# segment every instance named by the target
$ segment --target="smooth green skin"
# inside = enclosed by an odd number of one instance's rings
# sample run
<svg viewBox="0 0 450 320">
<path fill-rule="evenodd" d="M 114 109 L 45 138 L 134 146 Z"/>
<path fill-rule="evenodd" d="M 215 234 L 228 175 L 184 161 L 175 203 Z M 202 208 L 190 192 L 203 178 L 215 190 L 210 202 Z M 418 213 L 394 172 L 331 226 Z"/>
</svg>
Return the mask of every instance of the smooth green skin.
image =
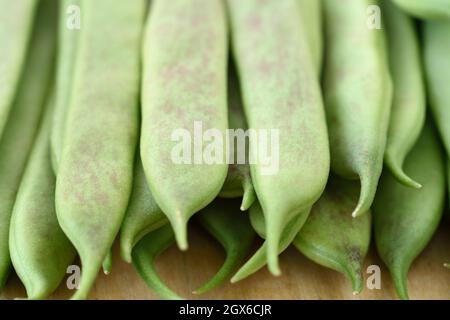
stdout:
<svg viewBox="0 0 450 320">
<path fill-rule="evenodd" d="M 236 273 L 232 278 L 230 282 L 235 283 L 244 279 L 258 271 L 267 264 L 267 240 L 257 251 Z M 278 254 L 282 253 L 292 242 L 304 224 L 310 212 L 310 208 L 295 216 L 287 225 L 281 236 L 278 250 Z M 266 228 L 264 215 L 261 207 L 257 201 L 250 209 L 250 220 L 253 227 L 260 237 L 266 238 Z"/>
<path fill-rule="evenodd" d="M 248 216 L 239 211 L 239 203 L 233 200 L 217 199 L 210 205 L 201 211 L 197 216 L 200 223 L 224 248 L 226 252 L 226 259 L 219 271 L 206 283 L 200 288 L 193 292 L 197 294 L 202 294 L 217 287 L 233 274 L 248 255 L 256 235 L 250 223 Z"/>
<path fill-rule="evenodd" d="M 450 29 L 450 22 L 426 22 L 424 25 L 424 46 L 425 68 L 428 86 L 429 99 L 431 110 L 440 133 L 443 142 L 447 152 L 448 157 L 450 157 L 450 92 L 448 86 L 450 82 L 450 41 L 449 37 Z"/>
<path fill-rule="evenodd" d="M 53 64 L 55 52 L 55 35 L 53 31 L 56 24 L 55 1 L 44 1 L 38 11 L 37 20 L 30 45 L 30 50 L 26 62 L 23 74 L 19 84 L 18 94 L 14 102 L 2 137 L 0 141 L 0 261 L 0 289 L 4 286 L 9 274 L 11 264 L 9 248 L 9 234 L 10 220 L 16 196 L 33 142 L 39 127 L 41 116 L 52 78 Z"/>
<path fill-rule="evenodd" d="M 67 10 L 71 5 L 75 5 L 81 8 L 82 0 L 62 0 L 59 7 L 58 36 L 58 49 L 56 77 L 56 104 L 53 116 L 51 136 L 52 165 L 55 173 L 57 172 L 63 148 L 63 138 L 66 125 L 66 120 L 72 91 L 75 68 L 76 57 L 81 30 L 74 29 L 72 30 L 67 27 L 67 21 L 68 17 Z"/>
<path fill-rule="evenodd" d="M 56 179 L 51 166 L 50 155 L 50 133 L 54 99 L 50 96 L 45 112 L 45 116 L 40 128 L 18 191 L 11 219 L 9 241 L 11 259 L 15 270 L 25 287 L 29 299 L 46 299 L 59 285 L 66 275 L 67 266 L 75 259 L 76 251 L 61 229 L 56 216 L 55 201 L 55 189 Z"/>
<path fill-rule="evenodd" d="M 73 297 L 75 299 L 86 299 L 104 259 L 111 247 L 125 214 L 132 186 L 134 157 L 138 131 L 138 97 L 140 73 L 140 63 L 139 52 L 146 5 L 144 0 L 125 1 L 103 0 L 89 1 L 82 1 L 84 19 L 81 35 L 74 82 L 74 90 L 68 115 L 62 156 L 57 176 L 56 195 L 57 216 L 62 228 L 79 253 L 83 269 L 79 288 Z M 115 35 L 106 39 L 104 35 Z"/>
<path fill-rule="evenodd" d="M 134 176 L 133 188 L 128 207 L 127 212 L 123 221 L 120 234 L 120 251 L 122 257 L 126 262 L 131 263 L 132 257 L 132 249 L 140 239 L 150 232 L 159 228 L 168 222 L 164 214 L 157 204 L 148 186 L 140 157 L 137 157 Z"/>
<path fill-rule="evenodd" d="M 264 212 L 267 230 L 267 252 L 270 271 L 276 275 L 280 274 L 278 259 L 280 239 L 287 224 L 301 212 L 305 212 L 320 196 L 325 187 L 329 172 L 329 149 L 325 117 L 320 89 L 309 46 L 307 41 L 297 0 L 270 1 L 248 0 L 228 0 L 233 42 L 233 50 L 240 78 L 245 112 L 249 128 L 256 130 L 279 130 L 279 170 L 276 174 L 264 175 L 264 167 L 260 164 L 251 165 L 251 175 L 255 190 Z M 255 153 L 256 145 L 250 144 L 250 152 Z"/>
<path fill-rule="evenodd" d="M 396 5 L 407 13 L 421 19 L 440 20 L 450 20 L 450 0 L 392 0 Z"/>
<path fill-rule="evenodd" d="M 0 0 L 0 19 L 1 23 L 0 32 L 0 41 L 1 45 L 0 56 L 0 137 L 2 136 L 11 109 L 16 95 L 18 91 L 20 78 L 24 67 L 29 41 L 31 34 L 35 14 L 37 7 L 37 0 L 20 0 L 14 1 L 4 0 Z"/>
<path fill-rule="evenodd" d="M 194 136 L 194 121 L 202 121 L 203 131 L 213 128 L 223 133 L 223 138 L 228 127 L 226 87 L 227 65 L 227 32 L 224 6 L 220 0 L 156 0 L 153 1 L 144 41 L 144 63 L 142 91 L 142 107 L 143 119 L 141 135 L 141 155 L 149 186 L 159 206 L 167 216 L 174 230 L 178 245 L 181 250 L 187 250 L 187 222 L 192 215 L 207 205 L 218 195 L 226 177 L 228 167 L 224 158 L 222 164 L 195 164 L 192 158 L 192 164 L 176 164 L 172 158 L 172 152 L 180 142 L 171 140 L 173 132 L 184 129 L 189 132 L 192 139 L 199 138 Z M 204 144 L 204 152 L 208 143 Z"/>
<path fill-rule="evenodd" d="M 370 212 L 359 217 L 354 218 L 349 214 L 357 203 L 359 191 L 359 183 L 332 176 L 323 195 L 313 207 L 308 219 L 293 242 L 294 246 L 308 258 L 321 265 L 342 273 L 349 278 L 352 284 L 354 294 L 361 292 L 363 285 L 362 271 L 364 260 L 369 248 L 371 235 L 371 216 Z"/>
<path fill-rule="evenodd" d="M 300 6 L 300 10 L 306 33 L 306 37 L 312 54 L 312 57 L 317 74 L 319 75 L 321 74 L 323 59 L 323 33 L 322 4 L 322 0 L 297 0 Z"/>
<path fill-rule="evenodd" d="M 250 171 L 248 147 L 248 140 L 246 140 L 245 150 L 240 150 L 235 139 L 234 152 L 235 155 L 233 163 L 229 165 L 227 177 L 221 190 L 218 196 L 225 198 L 229 198 L 242 197 L 241 210 L 246 212 L 256 200 L 256 195 L 251 178 Z M 237 130 L 241 129 L 245 131 L 247 128 L 239 86 L 239 80 L 236 73 L 235 66 L 232 61 L 229 66 L 228 83 L 228 112 L 229 128 Z M 240 152 L 245 152 L 246 159 L 246 164 L 241 164 L 237 163 L 237 155 Z"/>
<path fill-rule="evenodd" d="M 154 264 L 157 257 L 175 242 L 174 234 L 170 225 L 166 225 L 151 232 L 141 239 L 134 248 L 132 254 L 132 260 L 134 266 L 142 278 L 150 288 L 156 292 L 162 299 L 179 300 L 183 299 L 166 286 L 159 276 Z"/>
<path fill-rule="evenodd" d="M 390 271 L 398 296 L 402 299 L 408 299 L 407 284 L 407 274 L 411 264 L 428 243 L 437 228 L 443 212 L 446 192 L 445 163 L 442 150 L 435 132 L 428 122 L 417 144 L 405 160 L 405 171 L 421 181 L 423 185 L 422 189 L 417 190 L 406 187 L 397 182 L 388 171 L 383 174 L 373 208 L 374 230 L 377 249 L 380 256 Z"/>
<path fill-rule="evenodd" d="M 404 160 L 418 139 L 425 120 L 426 100 L 424 77 L 422 69 L 422 60 L 417 32 L 414 21 L 399 9 L 389 0 L 383 0 L 382 5 L 382 11 L 387 32 L 389 60 L 394 89 L 389 127 L 386 148 L 384 159 L 386 165 L 399 182 L 409 187 L 420 188 L 421 184 L 413 180 L 405 174 L 402 167 Z"/>
<path fill-rule="evenodd" d="M 368 211 L 373 201 L 382 169 L 388 128 L 392 94 L 392 85 L 389 73 L 385 42 L 383 29 L 371 29 L 367 27 L 368 15 L 366 11 L 369 5 L 377 5 L 378 1 L 368 0 L 347 0 L 343 6 L 340 1 L 330 0 L 323 0 L 326 25 L 326 52 L 324 72 L 324 94 L 331 150 L 331 166 L 333 171 L 341 177 L 360 180 L 361 186 L 360 198 L 356 207 L 352 214 L 355 217 Z"/>
</svg>

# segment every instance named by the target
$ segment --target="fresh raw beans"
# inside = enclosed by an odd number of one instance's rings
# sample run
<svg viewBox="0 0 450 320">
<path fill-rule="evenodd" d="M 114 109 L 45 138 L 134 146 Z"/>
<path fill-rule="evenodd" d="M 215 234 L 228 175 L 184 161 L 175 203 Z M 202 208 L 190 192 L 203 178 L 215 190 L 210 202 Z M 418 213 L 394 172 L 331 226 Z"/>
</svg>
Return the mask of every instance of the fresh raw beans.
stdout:
<svg viewBox="0 0 450 320">
<path fill-rule="evenodd" d="M 434 128 L 428 123 L 425 127 L 418 142 L 406 159 L 405 164 L 405 171 L 422 183 L 422 190 L 417 190 L 406 187 L 397 182 L 388 171 L 383 173 L 376 199 L 375 198 L 373 209 L 374 229 L 376 245 L 380 256 L 389 269 L 399 297 L 403 299 L 408 299 L 407 284 L 407 274 L 411 264 L 428 243 L 437 228 L 444 209 L 446 182 L 446 164 L 443 151 Z"/>
<path fill-rule="evenodd" d="M 207 205 L 217 196 L 221 189 L 227 174 L 227 166 L 225 156 L 219 162 L 207 163 L 212 151 L 195 141 L 203 138 L 203 131 L 214 129 L 220 132 L 220 137 L 225 142 L 225 132 L 228 126 L 227 121 L 226 77 L 227 73 L 227 32 L 224 6 L 220 0 L 205 1 L 201 0 L 154 0 L 152 5 L 144 41 L 144 66 L 143 74 L 141 152 L 143 165 L 151 191 L 158 205 L 167 216 L 173 228 L 179 249 L 187 250 L 187 222 L 192 215 Z M 186 150 L 179 151 L 179 145 L 185 143 L 194 154 L 183 154 Z M 182 158 L 186 162 L 178 163 L 174 157 Z M 174 133 L 182 142 L 173 141 Z M 201 125 L 201 130 L 194 129 L 196 123 Z M 182 130 L 183 136 L 177 135 Z"/>
<path fill-rule="evenodd" d="M 449 88 L 450 78 L 450 40 L 449 36 L 450 28 L 450 22 L 424 22 L 424 46 L 425 66 L 428 85 L 429 103 L 443 142 L 447 152 L 447 157 L 450 157 L 450 92 Z"/>
<path fill-rule="evenodd" d="M 272 134 L 275 129 L 279 134 L 279 170 L 271 174 L 266 174 L 264 165 L 260 163 L 251 166 L 251 175 L 258 199 L 264 212 L 267 238 L 266 252 L 270 271 L 279 276 L 278 254 L 284 231 L 289 222 L 297 219 L 299 215 L 304 214 L 319 197 L 325 187 L 329 171 L 329 151 L 325 117 L 317 75 L 306 38 L 299 6 L 297 0 L 274 1 L 241 0 L 228 0 L 234 54 L 240 79 L 245 112 L 249 128 L 261 132 L 265 130 Z M 250 153 L 256 156 L 258 151 L 256 141 L 250 141 Z M 299 223 L 295 235 L 301 227 Z"/>
<path fill-rule="evenodd" d="M 18 90 L 20 76 L 23 70 L 30 37 L 38 1 L 36 0 L 18 0 L 14 1 L 4 0 L 0 0 L 0 41 L 1 45 L 0 56 L 0 138 L 5 128 L 11 108 Z"/>
<path fill-rule="evenodd" d="M 413 180 L 405 174 L 402 167 L 405 158 L 412 148 L 420 135 L 424 123 L 426 110 L 426 99 L 424 77 L 422 69 L 422 60 L 417 32 L 414 21 L 399 9 L 390 1 L 382 1 L 383 14 L 388 42 L 390 66 L 394 89 L 390 122 L 385 155 L 385 163 L 392 173 L 401 183 L 414 188 L 420 188 L 421 184 Z"/>
<path fill-rule="evenodd" d="M 366 0 L 347 0 L 343 6 L 341 1 L 329 0 L 323 0 L 326 24 L 326 41 L 325 39 L 326 53 L 324 71 L 324 83 L 323 87 L 331 151 L 331 164 L 333 172 L 345 178 L 359 179 L 361 184 L 360 199 L 352 215 L 356 217 L 368 211 L 373 201 L 377 188 L 378 181 L 382 171 L 392 97 L 392 86 L 388 68 L 387 55 L 383 29 L 369 28 L 367 24 L 368 15 L 365 10 L 378 1 Z"/>
<path fill-rule="evenodd" d="M 41 116 L 50 87 L 52 79 L 53 63 L 55 52 L 55 35 L 56 13 L 53 9 L 55 1 L 43 1 L 39 8 L 28 55 L 22 76 L 20 80 L 16 98 L 11 109 L 3 134 L 0 140 L 0 262 L 0 289 L 4 286 L 9 274 L 11 264 L 9 248 L 9 236 L 10 220 L 17 193 L 32 145 L 39 127 Z"/>
<path fill-rule="evenodd" d="M 131 195 L 126 214 L 122 224 L 120 235 L 120 249 L 122 258 L 127 262 L 132 263 L 132 251 L 137 242 L 150 232 L 159 228 L 166 224 L 168 222 L 165 215 L 158 206 L 148 186 L 141 160 L 139 155 L 136 160 L 132 194 Z"/>
<path fill-rule="evenodd" d="M 11 219 L 9 241 L 11 258 L 15 270 L 25 287 L 29 299 L 46 299 L 59 285 L 65 276 L 68 265 L 74 261 L 76 255 L 76 251 L 61 229 L 56 216 L 55 203 L 55 189 L 56 179 L 51 166 L 50 145 L 50 135 L 54 98 L 50 94 L 47 104 L 45 114 L 23 176 L 15 203 Z"/>
<path fill-rule="evenodd" d="M 364 260 L 369 248 L 371 233 L 371 216 L 369 212 L 355 219 L 349 214 L 357 203 L 359 190 L 358 183 L 340 178 L 331 176 L 323 195 L 313 207 L 307 221 L 293 242 L 294 246 L 307 257 L 319 264 L 345 274 L 351 281 L 354 294 L 361 292 L 363 285 L 362 269 Z"/>
<path fill-rule="evenodd" d="M 82 262 L 82 274 L 79 288 L 73 297 L 77 299 L 85 299 L 109 250 L 120 227 L 125 214 L 132 186 L 133 168 L 138 132 L 138 102 L 140 71 L 140 57 L 139 52 L 144 21 L 146 4 L 144 0 L 118 2 L 114 0 L 98 0 L 94 1 L 83 1 L 83 27 L 80 35 L 75 74 L 64 136 L 64 143 L 61 160 L 57 174 L 56 197 L 57 218 L 62 228 L 77 250 Z M 106 39 L 104 35 L 115 35 Z"/>
<path fill-rule="evenodd" d="M 441 20 L 450 20 L 450 0 L 391 0 L 398 6 L 407 13 L 422 19 Z"/>
<path fill-rule="evenodd" d="M 81 29 L 69 28 L 67 24 L 68 16 L 68 11 L 73 5 L 81 8 L 82 0 L 61 0 L 59 8 L 58 35 L 58 51 L 56 77 L 56 102 L 53 118 L 51 136 L 52 165 L 56 174 L 62 153 L 64 132 L 66 125 L 66 120 L 72 92 L 76 58 L 78 50 L 78 46 Z"/>
<path fill-rule="evenodd" d="M 251 179 L 250 172 L 248 148 L 248 141 L 244 141 L 245 145 L 239 145 L 239 139 L 235 139 L 234 144 L 234 158 L 228 169 L 228 174 L 220 193 L 219 196 L 225 198 L 229 198 L 242 197 L 241 210 L 247 211 L 256 200 L 256 196 Z M 243 133 L 247 129 L 240 91 L 239 87 L 239 83 L 234 64 L 232 60 L 229 67 L 228 80 L 228 108 L 229 128 L 235 130 L 235 133 Z M 245 154 L 245 159 L 244 163 L 239 163 L 238 158 Z"/>
<path fill-rule="evenodd" d="M 291 245 L 312 261 L 343 274 L 350 282 L 355 295 L 363 289 L 363 268 L 370 245 L 372 223 L 376 248 L 401 299 L 408 299 L 407 278 L 409 268 L 436 231 L 450 193 L 450 0 L 14 0 L 0 0 L 0 299 L 10 298 L 10 286 L 2 293 L 10 273 L 15 273 L 24 285 L 27 299 L 60 298 L 60 289 L 74 287 L 72 299 L 86 299 L 102 267 L 105 274 L 111 274 L 117 247 L 121 256 L 162 299 L 183 299 L 159 276 L 155 260 L 168 248 L 188 249 L 188 231 L 194 223 L 209 234 L 203 241 L 217 242 L 216 251 L 223 247 L 223 264 L 208 272 L 211 265 L 204 253 L 195 270 L 211 277 L 191 293 L 201 295 L 228 281 L 239 282 L 266 266 L 271 274 L 280 275 L 279 255 Z M 443 285 L 434 272 L 439 271 L 447 277 L 450 258 L 441 253 L 438 242 L 438 255 L 425 262 L 437 283 L 432 298 Z M 414 290 L 413 298 L 429 298 L 427 290 Z M 261 238 L 260 246 L 252 251 L 256 234 Z M 240 287 L 247 291 L 252 280 Z M 181 270 L 189 278 L 193 270 Z M 271 298 L 287 295 L 275 292 Z M 207 297 L 216 298 L 220 290 Z M 393 286 L 382 284 L 383 291 Z"/>
</svg>

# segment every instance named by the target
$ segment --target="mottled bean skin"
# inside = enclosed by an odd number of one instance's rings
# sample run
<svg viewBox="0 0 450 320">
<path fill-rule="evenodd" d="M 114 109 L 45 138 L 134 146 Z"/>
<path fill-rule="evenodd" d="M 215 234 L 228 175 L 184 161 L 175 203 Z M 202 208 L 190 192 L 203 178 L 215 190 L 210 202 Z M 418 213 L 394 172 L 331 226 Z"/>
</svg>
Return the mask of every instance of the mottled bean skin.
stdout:
<svg viewBox="0 0 450 320">
<path fill-rule="evenodd" d="M 447 152 L 447 156 L 450 157 L 450 92 L 449 88 L 450 78 L 450 41 L 449 37 L 450 29 L 450 22 L 424 22 L 424 46 L 425 68 L 428 86 L 429 102 L 433 116 L 440 133 L 442 140 Z"/>
<path fill-rule="evenodd" d="M 302 212 L 306 212 L 319 197 L 325 187 L 329 172 L 329 150 L 325 118 L 320 88 L 302 20 L 297 0 L 274 1 L 240 0 L 228 0 L 232 33 L 233 52 L 236 61 L 240 78 L 245 112 L 250 129 L 279 130 L 279 169 L 277 173 L 265 175 L 262 163 L 251 165 L 251 175 L 256 193 L 264 213 L 267 231 L 267 253 L 270 272 L 279 275 L 278 257 L 280 239 L 287 224 Z M 250 152 L 255 153 L 256 145 L 250 142 Z"/>
<path fill-rule="evenodd" d="M 138 101 L 140 70 L 139 50 L 141 43 L 141 35 L 145 14 L 145 1 L 141 0 L 125 1 L 103 0 L 89 1 L 82 1 L 84 20 L 79 42 L 73 91 L 67 119 L 67 127 L 65 131 L 62 156 L 57 176 L 56 195 L 57 216 L 61 226 L 79 253 L 83 269 L 80 286 L 73 298 L 85 299 L 95 280 L 103 260 L 107 255 L 124 217 L 132 187 L 133 167 L 138 130 Z M 115 35 L 106 39 L 105 35 Z"/>
<path fill-rule="evenodd" d="M 234 157 L 233 162 L 229 165 L 227 177 L 221 190 L 219 197 L 228 198 L 242 197 L 241 210 L 244 211 L 248 210 L 255 201 L 256 200 L 256 196 L 251 179 L 250 171 L 248 147 L 248 139 L 246 139 L 245 148 L 239 146 L 235 138 L 234 145 Z M 234 64 L 230 63 L 228 75 L 228 110 L 229 128 L 234 129 L 237 134 L 237 130 L 247 130 L 247 126 L 243 109 L 242 100 L 239 87 L 239 83 Z M 238 155 L 241 155 L 245 153 L 245 163 L 238 163 Z"/>
<path fill-rule="evenodd" d="M 64 131 L 65 131 L 67 115 L 70 103 L 70 99 L 72 92 L 76 58 L 81 30 L 75 29 L 69 29 L 67 25 L 68 14 L 67 10 L 71 5 L 81 7 L 82 0 L 60 0 L 58 30 L 58 49 L 56 77 L 56 101 L 55 110 L 53 116 L 51 136 L 52 165 L 56 174 L 62 153 Z M 82 11 L 79 13 L 82 15 Z"/>
<path fill-rule="evenodd" d="M 412 189 L 399 184 L 388 171 L 383 174 L 373 208 L 374 229 L 376 245 L 380 256 L 388 268 L 394 281 L 398 296 L 402 299 L 408 299 L 407 284 L 407 273 L 414 260 L 427 245 L 437 228 L 443 212 L 446 192 L 445 159 L 438 139 L 434 129 L 427 123 L 418 142 L 405 161 L 405 171 L 415 178 L 422 182 L 423 187 L 419 190 Z"/>
<path fill-rule="evenodd" d="M 227 166 L 225 160 L 215 164 L 195 163 L 191 157 L 192 164 L 177 164 L 172 157 L 172 153 L 179 142 L 170 139 L 177 129 L 186 129 L 192 139 L 198 138 L 194 132 L 194 121 L 200 121 L 204 131 L 210 129 L 220 130 L 224 139 L 227 126 L 226 84 L 227 58 L 227 38 L 225 14 L 225 8 L 220 0 L 205 1 L 201 0 L 154 0 L 151 11 L 144 41 L 144 67 L 142 91 L 142 105 L 143 119 L 141 137 L 141 155 L 149 186 L 158 205 L 167 216 L 174 230 L 179 249 L 187 250 L 187 222 L 191 216 L 211 202 L 219 193 L 227 174 Z"/>
<path fill-rule="evenodd" d="M 382 169 L 388 128 L 392 94 L 392 85 L 389 73 L 383 27 L 379 29 L 372 29 L 368 27 L 369 16 L 367 12 L 369 5 L 378 4 L 375 0 L 346 0 L 344 6 L 341 1 L 329 0 L 323 0 L 325 17 L 326 47 L 324 74 L 324 93 L 331 152 L 331 166 L 333 171 L 344 178 L 359 179 L 361 184 L 360 199 L 352 215 L 357 216 L 366 212 L 370 207 L 373 201 Z"/>
<path fill-rule="evenodd" d="M 30 37 L 38 1 L 36 0 L 18 0 L 14 1 L 4 0 L 0 0 L 0 41 L 1 45 L 0 56 L 0 137 L 2 136 L 15 97 L 18 92 L 19 81 L 25 62 Z"/>
<path fill-rule="evenodd" d="M 155 267 L 155 261 L 157 257 L 175 242 L 174 234 L 170 225 L 166 225 L 151 232 L 145 236 L 137 243 L 132 252 L 132 260 L 134 266 L 142 278 L 150 288 L 156 292 L 162 299 L 178 300 L 183 299 L 175 293 L 169 288 L 168 288 L 160 278 Z"/>
<path fill-rule="evenodd" d="M 67 266 L 73 261 L 76 255 L 76 251 L 61 229 L 56 216 L 55 203 L 55 189 L 56 179 L 51 165 L 50 146 L 50 133 L 54 99 L 50 96 L 42 123 L 21 182 L 11 218 L 9 241 L 11 259 L 15 270 L 25 287 L 29 299 L 46 299 L 59 285 L 66 275 Z"/>
<path fill-rule="evenodd" d="M 23 172 L 39 126 L 41 115 L 49 89 L 52 78 L 53 64 L 55 52 L 55 35 L 54 30 L 56 22 L 56 9 L 54 1 L 46 1 L 40 6 L 30 45 L 29 54 L 26 61 L 23 74 L 19 83 L 18 92 L 10 112 L 9 117 L 0 141 L 0 267 L 0 290 L 4 285 L 8 276 L 11 264 L 8 240 L 9 236 L 10 219 Z"/>
<path fill-rule="evenodd" d="M 371 235 L 371 216 L 370 212 L 360 217 L 354 218 L 349 214 L 357 203 L 359 191 L 358 183 L 335 177 L 330 177 L 327 187 L 323 195 L 313 207 L 307 221 L 293 242 L 294 246 L 308 258 L 321 265 L 342 273 L 350 279 L 354 293 L 359 293 L 363 287 L 363 280 L 362 271 L 364 260 L 369 248 Z"/>
<path fill-rule="evenodd" d="M 204 293 L 215 288 L 231 275 L 243 261 L 248 254 L 256 235 L 250 223 L 248 216 L 239 211 L 239 201 L 218 199 L 200 212 L 197 216 L 200 223 L 224 248 L 226 252 L 226 259 L 219 271 L 206 283 L 193 292 L 199 294 Z"/>
<path fill-rule="evenodd" d="M 131 263 L 132 256 L 131 254 L 133 248 L 138 241 L 148 233 L 159 228 L 168 222 L 166 217 L 157 204 L 148 186 L 140 157 L 137 157 L 135 169 L 132 194 L 131 195 L 126 215 L 122 224 L 120 236 L 120 245 L 121 255 L 124 260 Z"/>
<path fill-rule="evenodd" d="M 450 0 L 392 0 L 393 2 L 406 12 L 418 18 L 424 19 L 437 20 L 450 20 Z"/>
</svg>

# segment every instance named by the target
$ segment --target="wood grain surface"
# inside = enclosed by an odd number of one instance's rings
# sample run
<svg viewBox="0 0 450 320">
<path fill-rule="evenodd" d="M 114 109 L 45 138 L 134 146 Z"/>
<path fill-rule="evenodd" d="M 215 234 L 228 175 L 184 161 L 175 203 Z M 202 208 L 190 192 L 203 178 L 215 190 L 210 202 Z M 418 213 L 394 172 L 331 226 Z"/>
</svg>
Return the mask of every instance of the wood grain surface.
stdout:
<svg viewBox="0 0 450 320">
<path fill-rule="evenodd" d="M 217 289 L 198 297 L 190 293 L 207 280 L 220 266 L 224 258 L 224 253 L 219 244 L 212 238 L 197 226 L 191 226 L 190 231 L 190 250 L 183 254 L 174 245 L 159 258 L 157 266 L 161 276 L 172 289 L 184 297 L 194 299 L 397 299 L 387 270 L 376 254 L 373 246 L 366 260 L 366 267 L 370 265 L 379 265 L 381 269 L 381 290 L 365 288 L 361 294 L 353 296 L 350 283 L 343 275 L 315 264 L 299 253 L 295 248 L 291 247 L 281 255 L 282 276 L 275 278 L 264 268 L 251 277 L 237 284 L 226 283 Z M 409 275 L 409 289 L 411 299 L 450 299 L 450 270 L 443 267 L 443 262 L 450 262 L 450 223 L 445 221 L 428 246 L 411 267 Z M 123 262 L 120 258 L 117 243 L 114 252 L 113 272 L 109 275 L 100 274 L 90 295 L 90 299 L 158 299 L 157 295 L 153 293 L 139 277 L 132 265 Z M 25 296 L 25 291 L 17 276 L 13 274 L 4 291 L 0 295 L 0 299 L 9 299 Z M 64 282 L 50 299 L 66 299 L 74 292 L 69 291 Z M 371 275 L 367 273 L 363 276 L 367 279 Z"/>
</svg>

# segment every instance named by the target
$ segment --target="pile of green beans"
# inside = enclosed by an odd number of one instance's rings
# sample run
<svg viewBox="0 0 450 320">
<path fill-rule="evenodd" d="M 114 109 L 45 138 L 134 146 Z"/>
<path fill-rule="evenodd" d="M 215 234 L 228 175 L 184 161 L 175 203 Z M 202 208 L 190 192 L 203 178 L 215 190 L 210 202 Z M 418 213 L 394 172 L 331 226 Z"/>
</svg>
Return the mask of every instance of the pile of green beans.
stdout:
<svg viewBox="0 0 450 320">
<path fill-rule="evenodd" d="M 87 299 L 101 267 L 106 274 L 114 271 L 113 244 L 118 239 L 121 259 L 133 265 L 140 276 L 162 299 L 183 299 L 160 279 L 154 261 L 172 245 L 188 250 L 188 226 L 195 223 L 223 247 L 226 256 L 221 269 L 193 293 L 201 295 L 227 281 L 234 283 L 248 277 L 266 265 L 274 277 L 282 274 L 278 256 L 292 244 L 306 258 L 348 277 L 355 295 L 364 289 L 363 265 L 373 237 L 378 254 L 390 273 L 399 298 L 408 299 L 408 270 L 430 241 L 443 218 L 450 189 L 450 0 L 124 0 L 0 0 L 0 291 L 6 284 L 13 268 L 23 284 L 29 299 L 46 299 L 61 285 L 73 265 L 81 271 L 72 299 Z M 189 136 L 181 163 L 173 159 L 179 152 L 179 132 Z M 258 134 L 264 131 L 277 135 L 265 151 Z M 277 160 L 277 169 L 269 174 L 261 152 Z M 442 256 L 442 265 L 449 266 L 450 256 Z M 259 249 L 253 250 L 256 236 L 261 238 Z M 245 135 L 242 145 L 236 132 Z M 210 142 L 223 142 L 217 147 Z"/>
</svg>

